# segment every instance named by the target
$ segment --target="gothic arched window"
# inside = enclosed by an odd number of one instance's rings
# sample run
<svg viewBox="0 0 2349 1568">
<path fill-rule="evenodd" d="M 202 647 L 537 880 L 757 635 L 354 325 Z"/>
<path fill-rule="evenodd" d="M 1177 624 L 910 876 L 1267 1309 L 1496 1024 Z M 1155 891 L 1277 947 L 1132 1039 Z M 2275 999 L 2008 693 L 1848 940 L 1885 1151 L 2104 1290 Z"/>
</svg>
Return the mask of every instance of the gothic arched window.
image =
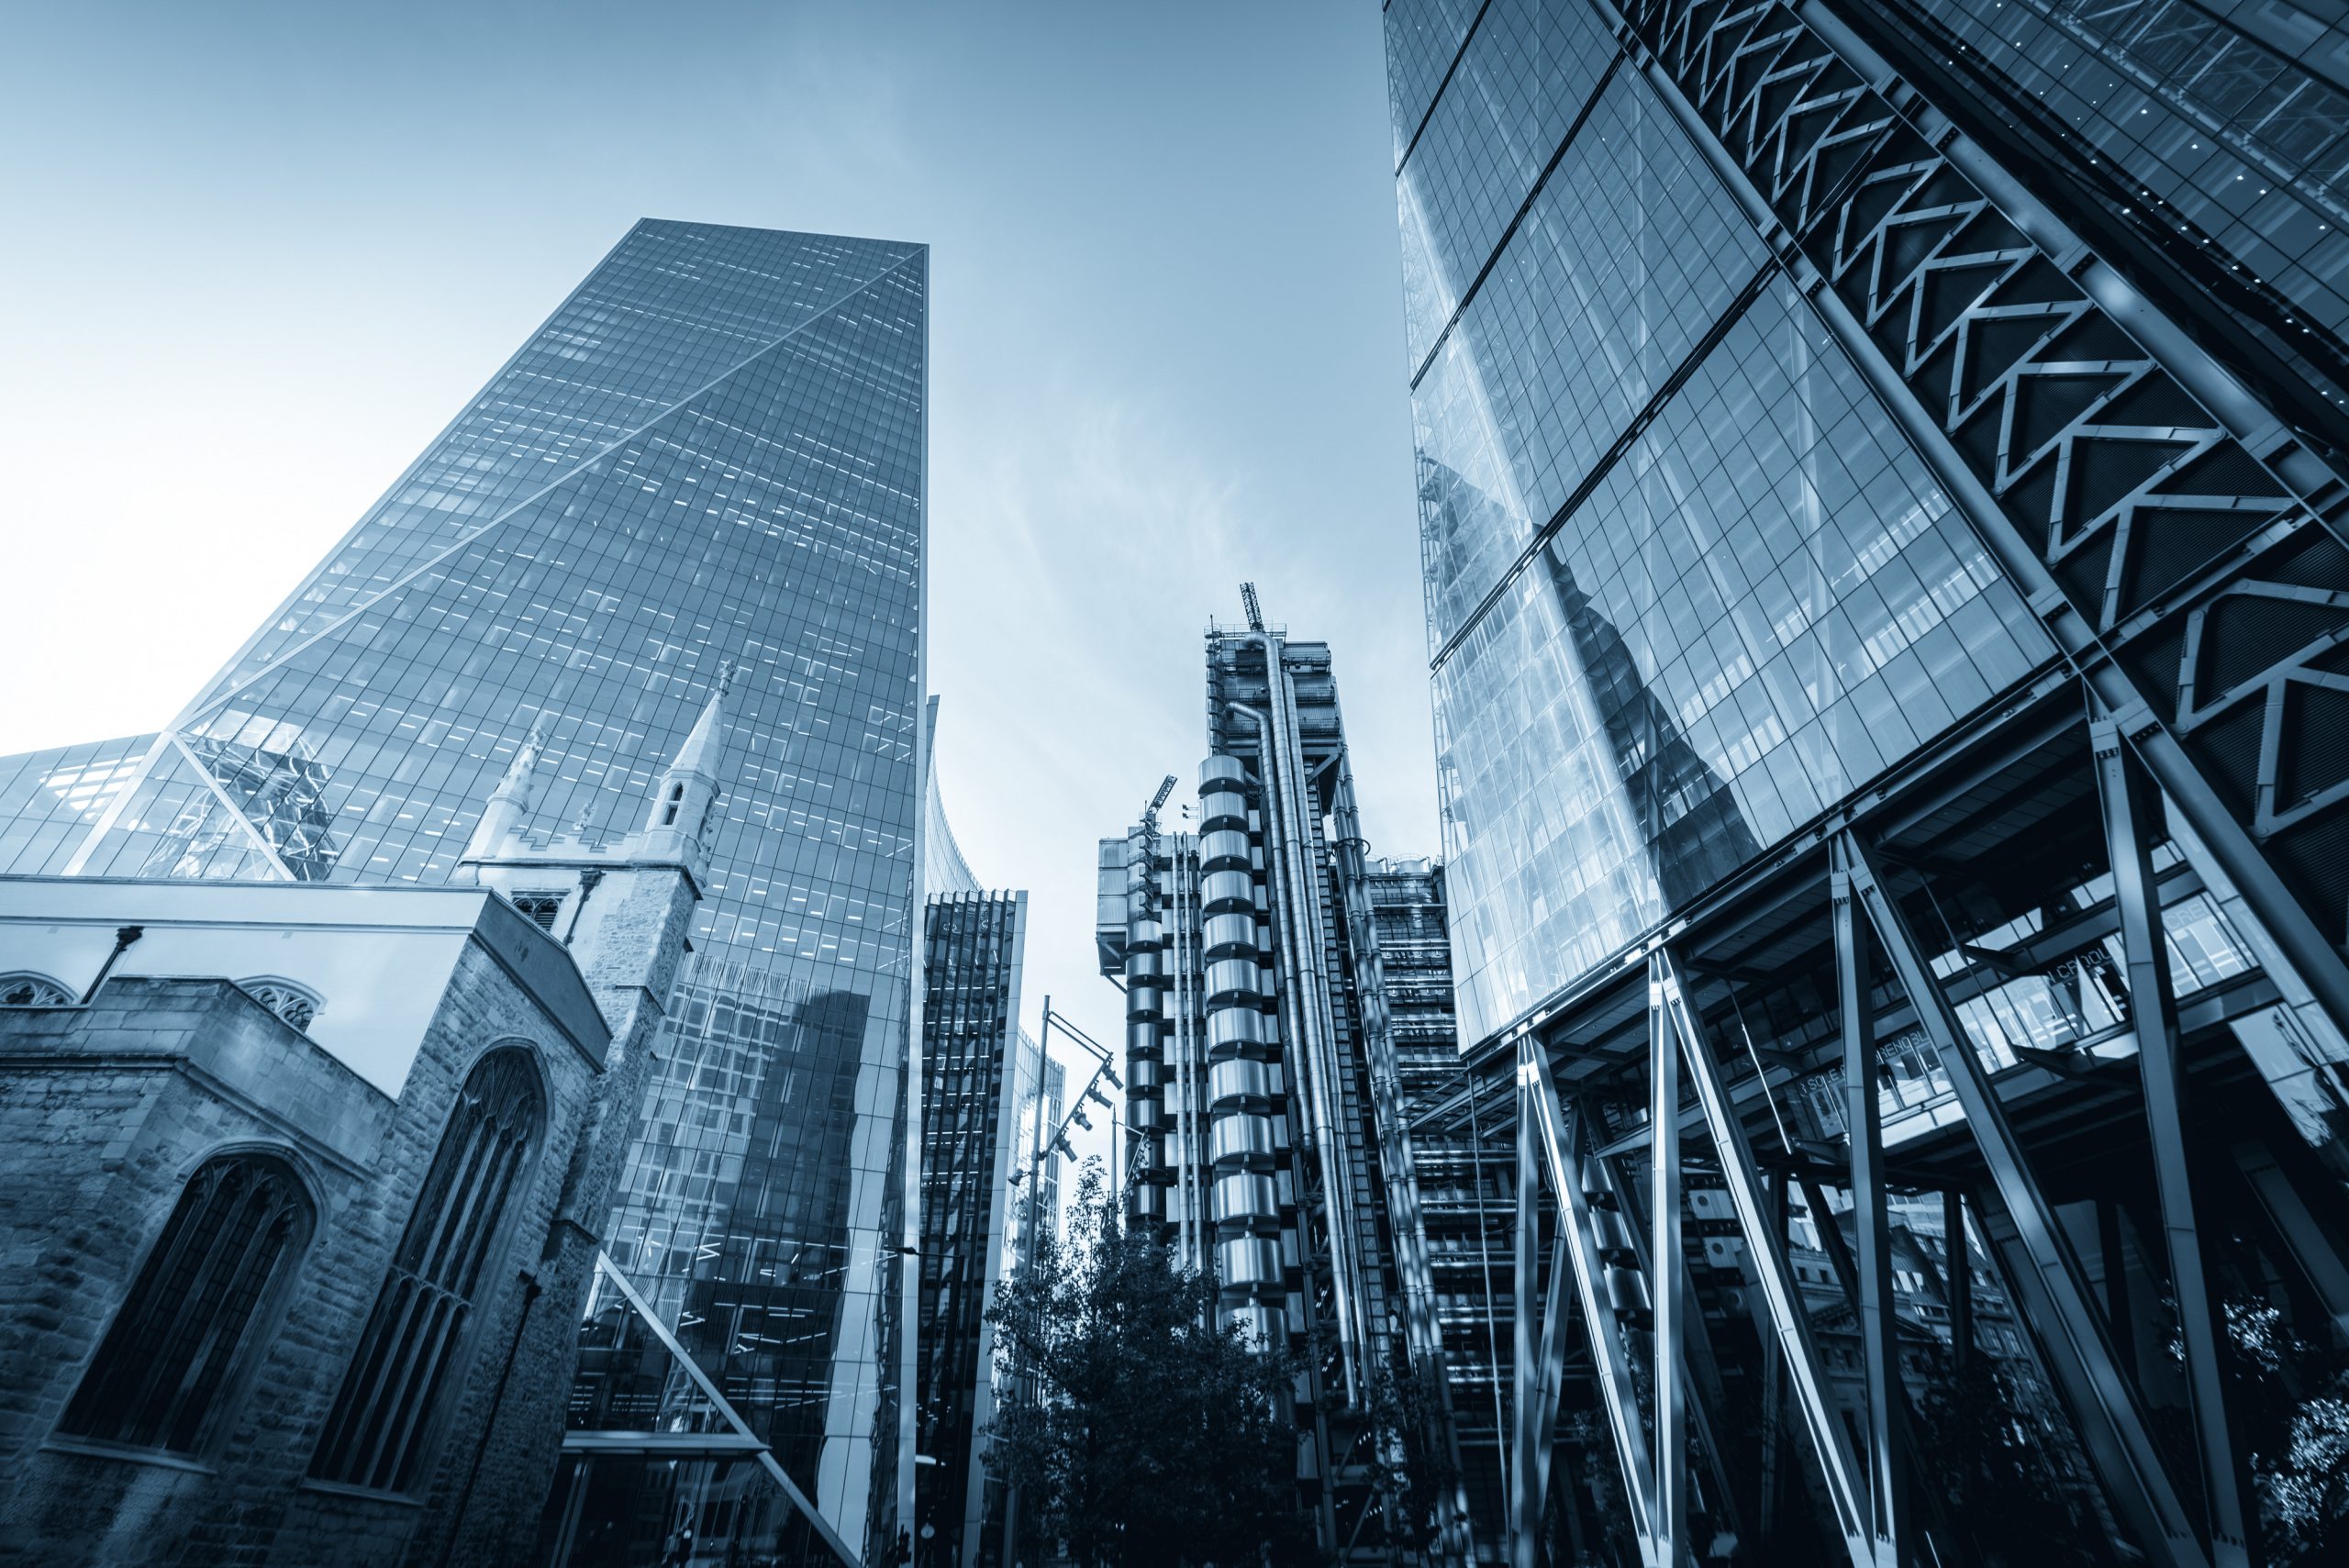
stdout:
<svg viewBox="0 0 2349 1568">
<path fill-rule="evenodd" d="M 76 997 L 59 982 L 47 975 L 27 971 L 0 973 L 0 1006 L 52 1006 L 72 1005 Z"/>
<path fill-rule="evenodd" d="M 273 976 L 258 976 L 239 981 L 239 986 L 268 1007 L 291 1027 L 306 1032 L 324 1005 L 323 999 L 316 993 L 295 983 Z"/>
<path fill-rule="evenodd" d="M 315 1478 L 375 1490 L 406 1491 L 417 1485 L 438 1404 L 467 1344 L 469 1326 L 500 1248 L 511 1199 L 526 1188 L 543 1129 L 543 1093 L 528 1051 L 508 1047 L 485 1054 L 463 1085 L 322 1436 L 310 1470 Z"/>
<path fill-rule="evenodd" d="M 265 1154 L 243 1153 L 214 1158 L 191 1176 L 65 1412 L 60 1428 L 67 1435 L 184 1453 L 196 1452 L 215 1425 L 235 1377 L 264 1337 L 311 1233 L 315 1211 L 302 1183 L 286 1163 Z"/>
</svg>

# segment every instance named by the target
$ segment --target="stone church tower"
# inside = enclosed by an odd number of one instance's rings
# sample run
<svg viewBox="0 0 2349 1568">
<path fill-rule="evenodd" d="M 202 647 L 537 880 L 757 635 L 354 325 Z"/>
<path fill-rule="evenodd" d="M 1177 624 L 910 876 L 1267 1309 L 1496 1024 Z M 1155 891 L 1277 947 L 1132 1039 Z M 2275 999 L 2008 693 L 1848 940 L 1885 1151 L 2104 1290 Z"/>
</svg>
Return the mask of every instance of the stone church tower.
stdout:
<svg viewBox="0 0 2349 1568">
<path fill-rule="evenodd" d="M 549 1301 L 525 1328 L 511 1365 L 513 1383 L 473 1478 L 441 1477 L 454 1550 L 436 1541 L 433 1528 L 419 1531 L 408 1562 L 485 1565 L 526 1560 L 558 1461 L 566 1403 L 578 1355 L 578 1326 L 633 1123 L 647 1087 L 666 999 L 687 948 L 686 935 L 707 873 L 704 836 L 719 795 L 717 773 L 733 667 L 729 664 L 681 749 L 657 777 L 637 832 L 607 841 L 578 828 L 555 835 L 534 831 L 529 821 L 540 748 L 536 731 L 495 790 L 461 864 L 477 883 L 500 893 L 567 947 L 612 1032 L 601 1088 L 573 1148 L 559 1207 L 545 1239 L 538 1282 Z"/>
<path fill-rule="evenodd" d="M 647 794 L 639 829 L 623 837 L 540 830 L 530 821 L 541 748 L 535 734 L 493 792 L 455 886 L 398 887 L 267 882 L 0 876 L 0 1254 L 29 1262 L 0 1273 L 0 1558 L 62 1568 L 447 1568 L 528 1562 L 562 1439 L 584 1305 L 618 1174 L 707 874 L 702 837 L 715 803 L 728 680 L 722 678 L 688 739 Z"/>
</svg>

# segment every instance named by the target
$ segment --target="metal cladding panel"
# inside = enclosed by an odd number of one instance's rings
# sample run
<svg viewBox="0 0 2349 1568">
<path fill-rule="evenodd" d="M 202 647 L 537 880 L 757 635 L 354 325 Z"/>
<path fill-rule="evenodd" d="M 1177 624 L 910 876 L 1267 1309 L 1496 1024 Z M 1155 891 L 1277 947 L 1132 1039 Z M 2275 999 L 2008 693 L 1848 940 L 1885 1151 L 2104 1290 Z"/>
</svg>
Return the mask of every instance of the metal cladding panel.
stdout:
<svg viewBox="0 0 2349 1568">
<path fill-rule="evenodd" d="M 1219 1282 L 1227 1288 L 1244 1288 L 1280 1284 L 1284 1271 L 1279 1242 L 1264 1238 L 1241 1238 L 1218 1241 L 1216 1251 Z"/>
<path fill-rule="evenodd" d="M 1253 912 L 1209 915 L 1203 924 L 1203 940 L 1207 952 L 1212 957 L 1253 956 L 1257 950 L 1257 926 Z"/>
<path fill-rule="evenodd" d="M 1256 1225 L 1276 1224 L 1279 1206 L 1276 1184 L 1272 1176 L 1259 1173 L 1239 1172 L 1218 1175 L 1213 1187 L 1214 1218 L 1219 1221 Z"/>
<path fill-rule="evenodd" d="M 1212 1013 L 1208 1019 L 1208 1036 L 1209 1046 L 1217 1049 L 1265 1043 L 1274 1034 L 1264 1015 L 1249 1006 L 1231 1006 Z"/>
<path fill-rule="evenodd" d="M 1253 956 L 1244 958 L 1219 960 L 1208 964 L 1207 971 L 1207 993 L 1211 999 L 1252 998 L 1264 994 L 1263 973 Z"/>
<path fill-rule="evenodd" d="M 1199 852 L 1202 867 L 1208 872 L 1248 867 L 1252 859 L 1252 846 L 1245 832 L 1228 828 L 1202 834 L 1199 840 Z"/>
<path fill-rule="evenodd" d="M 1203 907 L 1211 910 L 1254 907 L 1256 903 L 1255 884 L 1252 874 L 1245 869 L 1226 869 L 1208 872 L 1201 880 L 1201 900 Z"/>
<path fill-rule="evenodd" d="M 1279 1147 L 1271 1119 L 1259 1114 L 1233 1114 L 1218 1118 L 1210 1129 L 1210 1157 L 1213 1162 L 1240 1161 L 1251 1162 L 1272 1158 Z"/>
<path fill-rule="evenodd" d="M 1212 1104 L 1243 1100 L 1268 1101 L 1275 1092 L 1275 1081 L 1269 1064 L 1246 1058 L 1230 1058 L 1212 1064 L 1209 1070 L 1209 1099 Z"/>
</svg>

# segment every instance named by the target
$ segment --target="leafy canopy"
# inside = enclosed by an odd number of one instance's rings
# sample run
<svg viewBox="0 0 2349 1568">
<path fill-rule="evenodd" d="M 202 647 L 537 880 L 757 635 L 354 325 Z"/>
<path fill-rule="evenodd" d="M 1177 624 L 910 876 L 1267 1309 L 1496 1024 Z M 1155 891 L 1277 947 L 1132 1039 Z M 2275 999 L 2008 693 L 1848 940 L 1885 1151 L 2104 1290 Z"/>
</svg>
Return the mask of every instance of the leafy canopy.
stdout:
<svg viewBox="0 0 2349 1568">
<path fill-rule="evenodd" d="M 1087 1162 L 1063 1244 L 1045 1236 L 1027 1271 L 1006 1285 L 989 1315 L 997 1333 L 1001 1386 L 1012 1391 L 990 1429 L 987 1464 L 1022 1493 L 1022 1512 L 1043 1535 L 1061 1542 L 1077 1568 L 1111 1564 L 1161 1568 L 1309 1561 L 1311 1549 L 1297 1493 L 1297 1442 L 1289 1397 L 1296 1369 L 1283 1348 L 1258 1346 L 1218 1317 L 1214 1284 L 1177 1265 L 1169 1247 L 1139 1227 L 1129 1230 L 1096 1162 Z M 1037 1540 L 1023 1541 L 1019 1558 L 1031 1568 L 1044 1560 Z"/>
</svg>

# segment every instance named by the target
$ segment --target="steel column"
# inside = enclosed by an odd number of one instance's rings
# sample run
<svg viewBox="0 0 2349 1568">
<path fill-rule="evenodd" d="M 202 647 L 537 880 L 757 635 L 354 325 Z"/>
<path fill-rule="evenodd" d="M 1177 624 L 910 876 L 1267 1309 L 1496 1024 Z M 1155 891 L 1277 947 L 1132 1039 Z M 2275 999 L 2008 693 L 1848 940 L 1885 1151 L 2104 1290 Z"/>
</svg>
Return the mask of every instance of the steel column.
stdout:
<svg viewBox="0 0 2349 1568">
<path fill-rule="evenodd" d="M 1867 1391 L 1868 1523 L 1878 1562 L 1898 1565 L 1908 1536 L 1907 1461 L 1897 1407 L 1901 1395 L 1884 1170 L 1881 1110 L 1877 1089 L 1872 953 L 1856 911 L 1840 843 L 1834 848 L 1831 891 L 1844 1072 L 1844 1101 L 1857 1244 L 1856 1298 Z"/>
<path fill-rule="evenodd" d="M 1651 1101 L 1651 1237 L 1649 1279 L 1653 1312 L 1653 1396 L 1655 1420 L 1653 1465 L 1656 1481 L 1653 1529 L 1661 1539 L 1675 1544 L 1686 1540 L 1687 1532 L 1683 1319 L 1687 1299 L 1681 1220 L 1682 1180 L 1679 1143 L 1679 1057 L 1673 1018 L 1664 1001 L 1664 962 L 1660 953 L 1651 958 L 1649 968 L 1649 1054 Z"/>
<path fill-rule="evenodd" d="M 1568 1313 L 1565 1290 L 1572 1265 L 1563 1232 L 1553 1243 L 1551 1275 L 1546 1290 L 1531 1406 L 1526 1430 L 1533 1450 L 1531 1503 L 1527 1510 L 1527 1529 L 1513 1542 L 1513 1552 L 1532 1553 L 1546 1513 L 1547 1491 L 1550 1479 L 1559 1403 L 1563 1386 L 1565 1332 Z"/>
<path fill-rule="evenodd" d="M 1538 1138 L 1559 1203 L 1559 1220 L 1573 1263 L 1575 1283 L 1598 1383 L 1626 1490 L 1633 1529 L 1645 1568 L 1665 1568 L 1676 1562 L 1680 1544 L 1659 1538 L 1653 1530 L 1655 1486 L 1646 1426 L 1614 1306 L 1600 1282 L 1598 1250 L 1588 1203 L 1576 1167 L 1580 1138 L 1569 1148 L 1566 1119 L 1544 1051 L 1537 1040 L 1527 1034 L 1517 1041 L 1520 1111 L 1538 1123 Z"/>
<path fill-rule="evenodd" d="M 2137 1036 L 2146 1115 L 2197 1436 L 2214 1561 L 2222 1568 L 2247 1568 L 2247 1535 L 2223 1394 L 2223 1372 L 2195 1213 L 2182 1116 L 2184 1084 L 2175 994 L 2151 853 L 2138 818 L 2133 773 L 2118 725 L 2110 717 L 2097 717 L 2089 728 L 2125 953 L 2131 1019 Z M 2121 1267 L 2118 1256 L 2106 1260 L 2109 1273 Z"/>
<path fill-rule="evenodd" d="M 1943 1064 L 2008 1218 L 2031 1264 L 2024 1280 L 2034 1323 L 2051 1347 L 2050 1362 L 2065 1385 L 2088 1451 L 2116 1508 L 2154 1562 L 2166 1568 L 2206 1568 L 2210 1562 L 2151 1438 L 2132 1384 L 2118 1367 L 2103 1324 L 2093 1307 L 2077 1261 L 2035 1178 L 1978 1058 L 1902 915 L 1887 893 L 1867 846 L 1854 832 L 1842 835 L 1849 880 Z"/>
<path fill-rule="evenodd" d="M 2261 1140 L 2237 1141 L 2230 1151 L 2261 1207 L 2332 1320 L 2336 1334 L 2349 1339 L 2349 1270 L 2288 1173 L 2277 1161 L 2274 1150 Z"/>
<path fill-rule="evenodd" d="M 1750 1253 L 1793 1392 L 1809 1429 L 1848 1557 L 1855 1568 L 1875 1568 L 1877 1559 L 1861 1504 L 1857 1468 L 1844 1427 L 1830 1402 L 1826 1380 L 1782 1243 L 1771 1229 L 1772 1207 L 1764 1192 L 1745 1134 L 1704 1033 L 1690 1007 L 1669 951 L 1661 950 L 1651 959 L 1652 997 L 1671 1018 Z"/>
<path fill-rule="evenodd" d="M 1953 1366 L 1961 1377 L 1968 1371 L 1973 1347 L 1973 1300 L 1971 1258 L 1965 1213 L 1964 1191 L 1954 1187 L 1943 1192 L 1944 1229 L 1944 1274 L 1951 1315 Z"/>
<path fill-rule="evenodd" d="M 1781 1473 L 1780 1453 L 1784 1407 L 1782 1356 L 1765 1334 L 1761 1351 L 1763 1363 L 1760 1432 L 1760 1478 L 1757 1512 L 1760 1533 L 1766 1540 L 1775 1528 Z M 1790 1174 L 1781 1173 L 1768 1181 L 1770 1235 L 1783 1247 L 1787 1227 Z"/>
<path fill-rule="evenodd" d="M 1532 1417 L 1540 1376 L 1536 1362 L 1534 1312 L 1538 1266 L 1538 1201 L 1540 1176 L 1536 1153 L 1536 1124 L 1532 1093 L 1520 1072 L 1517 1103 L 1516 1197 L 1513 1291 L 1513 1362 L 1509 1495 L 1511 1562 L 1518 1568 L 1535 1568 L 1538 1562 L 1539 1486 L 1532 1433 Z"/>
<path fill-rule="evenodd" d="M 2126 1268 L 2122 1262 L 2123 1242 L 2121 1205 L 2108 1195 L 2097 1200 L 2098 1244 L 2103 1269 L 2105 1318 L 2119 1364 L 2132 1375 L 2142 1375 L 2137 1352 Z"/>
<path fill-rule="evenodd" d="M 1709 1412 L 1722 1408 L 1722 1386 L 1717 1360 L 1701 1314 L 1692 1318 L 1683 1311 L 1684 1330 L 1680 1338 L 1684 1390 L 1682 1407 L 1714 1499 L 1714 1529 L 1740 1532 L 1733 1491 Z M 1613 1207 L 1618 1214 L 1633 1212 L 1611 1157 L 1594 1155 L 1577 1164 L 1593 1207 Z M 1626 1224 L 1621 1233 L 1642 1283 L 1653 1277 L 1648 1238 L 1636 1227 Z M 1685 1252 L 1681 1263 L 1683 1306 L 1696 1299 L 1695 1273 Z M 1757 1332 L 1765 1342 L 1770 1339 L 1765 1318 L 1756 1309 Z"/>
</svg>

